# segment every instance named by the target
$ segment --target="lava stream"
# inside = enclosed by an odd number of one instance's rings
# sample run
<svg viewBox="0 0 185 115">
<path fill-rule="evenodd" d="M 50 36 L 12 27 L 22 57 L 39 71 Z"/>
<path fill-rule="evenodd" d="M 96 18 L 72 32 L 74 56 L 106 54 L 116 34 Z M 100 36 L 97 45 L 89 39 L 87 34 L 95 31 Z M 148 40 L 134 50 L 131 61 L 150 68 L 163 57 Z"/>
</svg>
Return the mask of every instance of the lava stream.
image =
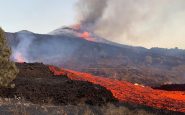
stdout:
<svg viewBox="0 0 185 115">
<path fill-rule="evenodd" d="M 137 86 L 131 83 L 124 81 L 115 80 L 101 77 L 90 75 L 92 74 L 82 73 L 70 70 L 60 69 L 53 66 L 50 66 L 49 68 L 56 76 L 67 75 L 70 79 L 75 80 L 88 81 L 102 86 L 106 88 L 111 91 L 114 97 L 123 102 L 130 102 L 145 105 L 162 109 L 166 109 L 175 111 L 184 112 L 185 112 L 185 92 L 180 92 L 174 91 L 168 92 L 170 91 L 155 90 L 149 87 L 147 87 Z"/>
<path fill-rule="evenodd" d="M 85 31 L 86 32 L 81 33 L 80 37 L 86 40 L 90 41 L 94 41 L 95 40 L 91 37 L 90 33 Z"/>
</svg>

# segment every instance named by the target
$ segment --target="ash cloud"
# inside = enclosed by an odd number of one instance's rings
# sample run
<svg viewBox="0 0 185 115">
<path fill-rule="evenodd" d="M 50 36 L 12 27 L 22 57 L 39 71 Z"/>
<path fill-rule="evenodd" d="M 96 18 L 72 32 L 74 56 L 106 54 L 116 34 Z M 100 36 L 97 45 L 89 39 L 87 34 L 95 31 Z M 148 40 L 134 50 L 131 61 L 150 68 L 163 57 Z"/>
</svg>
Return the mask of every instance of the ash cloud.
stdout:
<svg viewBox="0 0 185 115">
<path fill-rule="evenodd" d="M 184 29 L 185 30 L 185 0 L 78 0 L 77 7 L 78 11 L 77 15 L 81 24 L 95 33 L 112 41 L 120 42 L 120 43 L 132 45 L 139 45 L 147 47 L 155 47 L 153 46 L 162 47 L 173 47 L 177 46 L 183 48 L 185 48 L 183 44 L 185 41 L 184 39 L 185 35 Z"/>
<path fill-rule="evenodd" d="M 88 29 L 86 30 L 92 31 L 98 22 L 102 17 L 106 9 L 107 5 L 107 0 L 79 0 L 79 2 L 77 4 L 77 10 L 79 11 L 78 18 L 79 22 L 80 22 L 83 29 Z"/>
</svg>

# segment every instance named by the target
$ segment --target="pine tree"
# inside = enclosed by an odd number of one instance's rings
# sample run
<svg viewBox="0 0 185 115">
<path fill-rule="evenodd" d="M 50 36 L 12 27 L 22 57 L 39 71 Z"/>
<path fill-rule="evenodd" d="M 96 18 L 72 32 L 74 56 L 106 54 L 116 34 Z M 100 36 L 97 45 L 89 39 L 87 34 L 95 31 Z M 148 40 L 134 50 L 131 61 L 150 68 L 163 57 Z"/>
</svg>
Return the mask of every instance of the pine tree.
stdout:
<svg viewBox="0 0 185 115">
<path fill-rule="evenodd" d="M 9 87 L 9 86 L 13 87 L 13 84 L 10 83 L 15 79 L 18 72 L 18 69 L 16 67 L 14 62 L 10 61 L 11 50 L 8 46 L 5 38 L 4 32 L 0 27 L 0 87 Z"/>
</svg>

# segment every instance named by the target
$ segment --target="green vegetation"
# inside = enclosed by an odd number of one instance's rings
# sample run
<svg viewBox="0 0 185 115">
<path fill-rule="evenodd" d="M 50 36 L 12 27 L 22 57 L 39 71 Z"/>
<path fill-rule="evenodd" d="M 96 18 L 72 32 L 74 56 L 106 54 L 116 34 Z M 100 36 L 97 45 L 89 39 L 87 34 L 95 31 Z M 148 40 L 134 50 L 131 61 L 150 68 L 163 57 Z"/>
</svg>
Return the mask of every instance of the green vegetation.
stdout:
<svg viewBox="0 0 185 115">
<path fill-rule="evenodd" d="M 9 84 L 16 78 L 16 76 L 18 72 L 18 70 L 13 62 L 10 61 L 11 50 L 8 46 L 6 42 L 5 35 L 4 36 L 4 32 L 0 27 L 0 87 L 9 87 L 9 86 L 13 87 L 13 84 Z"/>
</svg>

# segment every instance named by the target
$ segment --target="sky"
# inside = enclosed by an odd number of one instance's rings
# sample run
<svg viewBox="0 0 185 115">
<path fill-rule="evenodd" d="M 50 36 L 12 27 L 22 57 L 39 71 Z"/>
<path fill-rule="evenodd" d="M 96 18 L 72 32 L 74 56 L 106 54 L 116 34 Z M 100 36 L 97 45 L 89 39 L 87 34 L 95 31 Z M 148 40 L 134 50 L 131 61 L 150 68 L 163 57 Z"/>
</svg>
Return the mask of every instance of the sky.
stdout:
<svg viewBox="0 0 185 115">
<path fill-rule="evenodd" d="M 76 0 L 0 0 L 0 25 L 5 31 L 10 32 L 16 32 L 22 30 L 27 30 L 38 33 L 43 33 L 41 34 L 47 33 L 62 26 L 73 24 L 75 21 L 75 11 L 74 6 L 76 2 Z"/>
<path fill-rule="evenodd" d="M 105 0 L 111 2 L 106 7 L 106 9 L 101 18 L 101 17 L 96 19 L 101 19 L 99 23 L 95 24 L 97 25 L 96 30 L 97 34 L 107 39 L 118 43 L 131 45 L 136 46 L 143 46 L 149 48 L 154 47 L 171 48 L 178 47 L 185 50 L 185 0 L 146 0 L 138 0 L 137 2 L 134 0 Z M 36 33 L 45 34 L 63 26 L 68 26 L 76 23 L 77 19 L 76 17 L 79 12 L 75 8 L 77 1 L 81 1 L 82 6 L 84 6 L 86 1 L 88 4 L 88 0 L 0 0 L 0 26 L 7 32 L 15 32 L 23 30 L 27 30 Z M 104 0 L 92 0 L 91 3 L 98 2 L 97 7 L 99 2 Z M 89 9 L 90 13 L 95 14 L 99 12 L 97 11 L 91 12 L 92 8 Z M 117 18 L 117 14 L 119 14 L 119 18 Z M 96 9 L 96 3 L 94 7 Z M 106 20 L 106 16 L 108 17 Z"/>
</svg>

